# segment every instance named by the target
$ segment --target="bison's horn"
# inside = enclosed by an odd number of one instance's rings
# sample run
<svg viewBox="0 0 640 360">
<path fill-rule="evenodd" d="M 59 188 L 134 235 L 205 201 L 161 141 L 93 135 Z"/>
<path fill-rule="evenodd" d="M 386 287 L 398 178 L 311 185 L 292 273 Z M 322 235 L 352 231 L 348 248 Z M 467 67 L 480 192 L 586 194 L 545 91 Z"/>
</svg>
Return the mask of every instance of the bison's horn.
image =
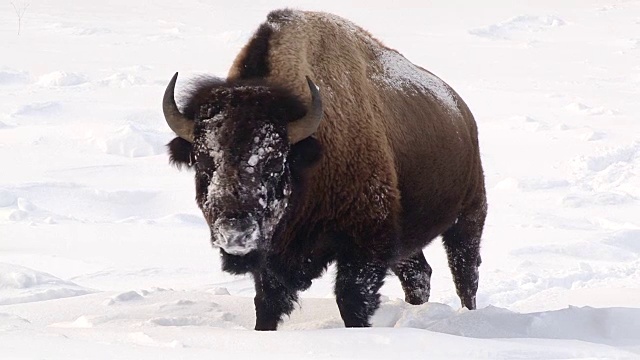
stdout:
<svg viewBox="0 0 640 360">
<path fill-rule="evenodd" d="M 302 118 L 288 124 L 288 137 L 291 144 L 294 144 L 308 137 L 317 131 L 319 125 L 323 114 L 323 108 L 322 101 L 318 87 L 313 82 L 307 75 L 306 79 L 311 93 L 311 105 L 306 115 Z"/>
<path fill-rule="evenodd" d="M 165 119 L 170 128 L 180 137 L 192 143 L 194 140 L 194 122 L 185 117 L 179 110 L 174 99 L 174 91 L 178 74 L 177 71 L 172 78 L 165 91 L 163 99 L 163 111 Z"/>
</svg>

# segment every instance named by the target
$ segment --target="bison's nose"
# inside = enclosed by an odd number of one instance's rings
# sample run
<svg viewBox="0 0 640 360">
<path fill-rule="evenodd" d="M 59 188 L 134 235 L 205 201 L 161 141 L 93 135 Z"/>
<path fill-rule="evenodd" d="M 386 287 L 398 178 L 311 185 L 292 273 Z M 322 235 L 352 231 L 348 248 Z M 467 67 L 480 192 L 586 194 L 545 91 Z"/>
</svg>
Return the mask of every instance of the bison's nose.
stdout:
<svg viewBox="0 0 640 360">
<path fill-rule="evenodd" d="M 235 255 L 243 255 L 257 248 L 258 241 L 260 233 L 258 223 L 251 217 L 247 216 L 237 217 L 239 216 L 229 217 L 225 216 L 217 220 L 212 228 L 212 241 L 213 245 L 224 249 L 227 253 Z"/>
</svg>

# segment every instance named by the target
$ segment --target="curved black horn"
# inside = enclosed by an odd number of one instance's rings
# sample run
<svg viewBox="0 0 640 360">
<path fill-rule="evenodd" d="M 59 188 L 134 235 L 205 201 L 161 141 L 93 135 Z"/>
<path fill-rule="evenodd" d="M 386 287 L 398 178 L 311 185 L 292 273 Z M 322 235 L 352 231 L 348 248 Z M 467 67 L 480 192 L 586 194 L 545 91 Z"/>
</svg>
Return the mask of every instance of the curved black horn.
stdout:
<svg viewBox="0 0 640 360">
<path fill-rule="evenodd" d="M 174 94 L 175 86 L 178 75 L 177 71 L 169 83 L 164 94 L 162 107 L 165 119 L 170 128 L 180 137 L 192 143 L 194 140 L 194 122 L 185 117 L 179 110 L 174 99 Z"/>
<path fill-rule="evenodd" d="M 321 96 L 318 88 L 307 75 L 306 78 L 311 94 L 311 105 L 306 115 L 302 118 L 288 124 L 288 137 L 291 144 L 294 144 L 308 137 L 317 131 L 319 125 L 323 115 L 323 108 Z"/>
</svg>

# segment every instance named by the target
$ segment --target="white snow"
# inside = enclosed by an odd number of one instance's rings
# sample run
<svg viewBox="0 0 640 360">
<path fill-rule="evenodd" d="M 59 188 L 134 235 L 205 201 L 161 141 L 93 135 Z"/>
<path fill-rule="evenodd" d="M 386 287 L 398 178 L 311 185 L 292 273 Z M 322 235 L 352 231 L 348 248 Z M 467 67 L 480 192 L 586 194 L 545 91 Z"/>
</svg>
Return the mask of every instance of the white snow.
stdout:
<svg viewBox="0 0 640 360">
<path fill-rule="evenodd" d="M 556 16 L 552 16 L 548 15 L 544 16 L 520 15 L 499 23 L 469 30 L 470 34 L 491 39 L 510 39 L 515 36 L 520 35 L 526 35 L 531 36 L 531 33 L 539 32 L 566 25 L 564 20 Z"/>
<path fill-rule="evenodd" d="M 59 71 L 57 71 L 41 76 L 37 84 L 43 86 L 59 87 L 80 85 L 88 82 L 89 81 L 86 76 L 80 73 L 70 73 Z"/>
<path fill-rule="evenodd" d="M 27 83 L 30 79 L 28 72 L 24 71 L 18 71 L 11 69 L 3 68 L 0 72 L 0 85 L 21 84 Z"/>
<path fill-rule="evenodd" d="M 165 154 L 165 144 L 166 136 L 162 133 L 156 130 L 142 127 L 134 123 L 128 123 L 128 124 L 109 132 L 108 134 L 92 134 L 90 137 L 92 142 L 105 153 L 129 157 L 143 157 L 161 154 Z"/>
<path fill-rule="evenodd" d="M 83 295 L 91 293 L 92 291 L 69 281 L 63 280 L 49 274 L 41 272 L 15 265 L 0 263 L 0 305 L 4 305 L 49 300 Z"/>
<path fill-rule="evenodd" d="M 253 167 L 254 166 L 258 163 L 259 156 L 257 155 L 259 154 L 252 154 L 247 162 L 249 166 Z"/>
<path fill-rule="evenodd" d="M 250 359 L 267 355 L 281 359 L 389 359 L 394 357 L 444 359 L 636 359 L 640 357 L 640 172 L 640 46 L 640 4 L 636 1 L 594 0 L 538 1 L 530 4 L 501 0 L 479 2 L 435 0 L 424 4 L 409 0 L 357 2 L 276 0 L 268 3 L 245 0 L 208 2 L 191 0 L 142 2 L 81 0 L 32 2 L 22 20 L 21 35 L 16 35 L 17 19 L 9 3 L 0 4 L 0 37 L 3 47 L 0 75 L 0 290 L 0 358 L 95 359 L 221 358 Z M 344 329 L 333 296 L 333 268 L 301 296 L 300 305 L 276 333 L 254 333 L 253 281 L 248 277 L 221 273 L 218 251 L 211 248 L 209 230 L 195 202 L 193 173 L 170 168 L 164 146 L 173 136 L 163 119 L 160 104 L 165 85 L 176 70 L 181 72 L 178 95 L 188 80 L 203 73 L 224 76 L 233 59 L 269 10 L 285 7 L 328 11 L 351 20 L 416 64 L 436 74 L 461 94 L 477 118 L 488 192 L 489 210 L 482 251 L 477 311 L 461 310 L 439 240 L 424 250 L 433 270 L 430 303 L 419 306 L 406 305 L 398 279 L 390 275 L 384 285 L 382 306 L 373 319 L 373 329 Z M 403 79 L 405 63 L 399 60 L 387 68 L 399 80 L 426 87 L 445 103 L 449 97 L 426 79 Z M 256 145 L 254 154 L 262 157 L 268 148 Z"/>
</svg>

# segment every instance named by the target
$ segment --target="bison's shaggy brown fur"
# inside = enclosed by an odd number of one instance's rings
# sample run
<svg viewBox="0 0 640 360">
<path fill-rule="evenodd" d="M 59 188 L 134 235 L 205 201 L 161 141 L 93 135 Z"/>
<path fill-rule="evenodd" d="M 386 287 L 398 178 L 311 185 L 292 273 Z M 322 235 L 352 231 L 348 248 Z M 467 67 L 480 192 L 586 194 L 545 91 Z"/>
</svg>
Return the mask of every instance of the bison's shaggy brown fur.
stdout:
<svg viewBox="0 0 640 360">
<path fill-rule="evenodd" d="M 428 300 L 431 270 L 420 250 L 441 234 L 462 305 L 473 310 L 477 288 L 480 240 L 487 208 L 476 126 L 473 116 L 460 96 L 433 74 L 411 63 L 394 50 L 387 48 L 365 31 L 348 21 L 326 13 L 282 10 L 272 12 L 237 57 L 225 81 L 205 83 L 193 90 L 183 114 L 196 121 L 196 142 L 203 106 L 211 111 L 211 104 L 228 103 L 218 98 L 217 88 L 237 89 L 258 86 L 274 89 L 265 106 L 280 106 L 288 115 L 271 115 L 287 123 L 303 116 L 311 94 L 304 77 L 314 79 L 322 94 L 324 116 L 315 135 L 291 145 L 287 156 L 293 184 L 292 201 L 275 234 L 261 254 L 233 255 L 224 252 L 223 268 L 234 273 L 252 272 L 256 281 L 257 329 L 274 329 L 284 313 L 288 315 L 299 290 L 305 289 L 330 261 L 337 261 L 336 296 L 346 326 L 365 326 L 378 305 L 378 291 L 388 268 L 400 277 L 408 302 L 419 304 Z M 171 159 L 178 164 L 193 164 L 196 152 L 188 141 L 177 138 L 170 144 Z M 247 108 L 257 120 L 270 110 L 252 105 Z M 251 104 L 251 91 L 233 99 L 239 104 Z"/>
</svg>

